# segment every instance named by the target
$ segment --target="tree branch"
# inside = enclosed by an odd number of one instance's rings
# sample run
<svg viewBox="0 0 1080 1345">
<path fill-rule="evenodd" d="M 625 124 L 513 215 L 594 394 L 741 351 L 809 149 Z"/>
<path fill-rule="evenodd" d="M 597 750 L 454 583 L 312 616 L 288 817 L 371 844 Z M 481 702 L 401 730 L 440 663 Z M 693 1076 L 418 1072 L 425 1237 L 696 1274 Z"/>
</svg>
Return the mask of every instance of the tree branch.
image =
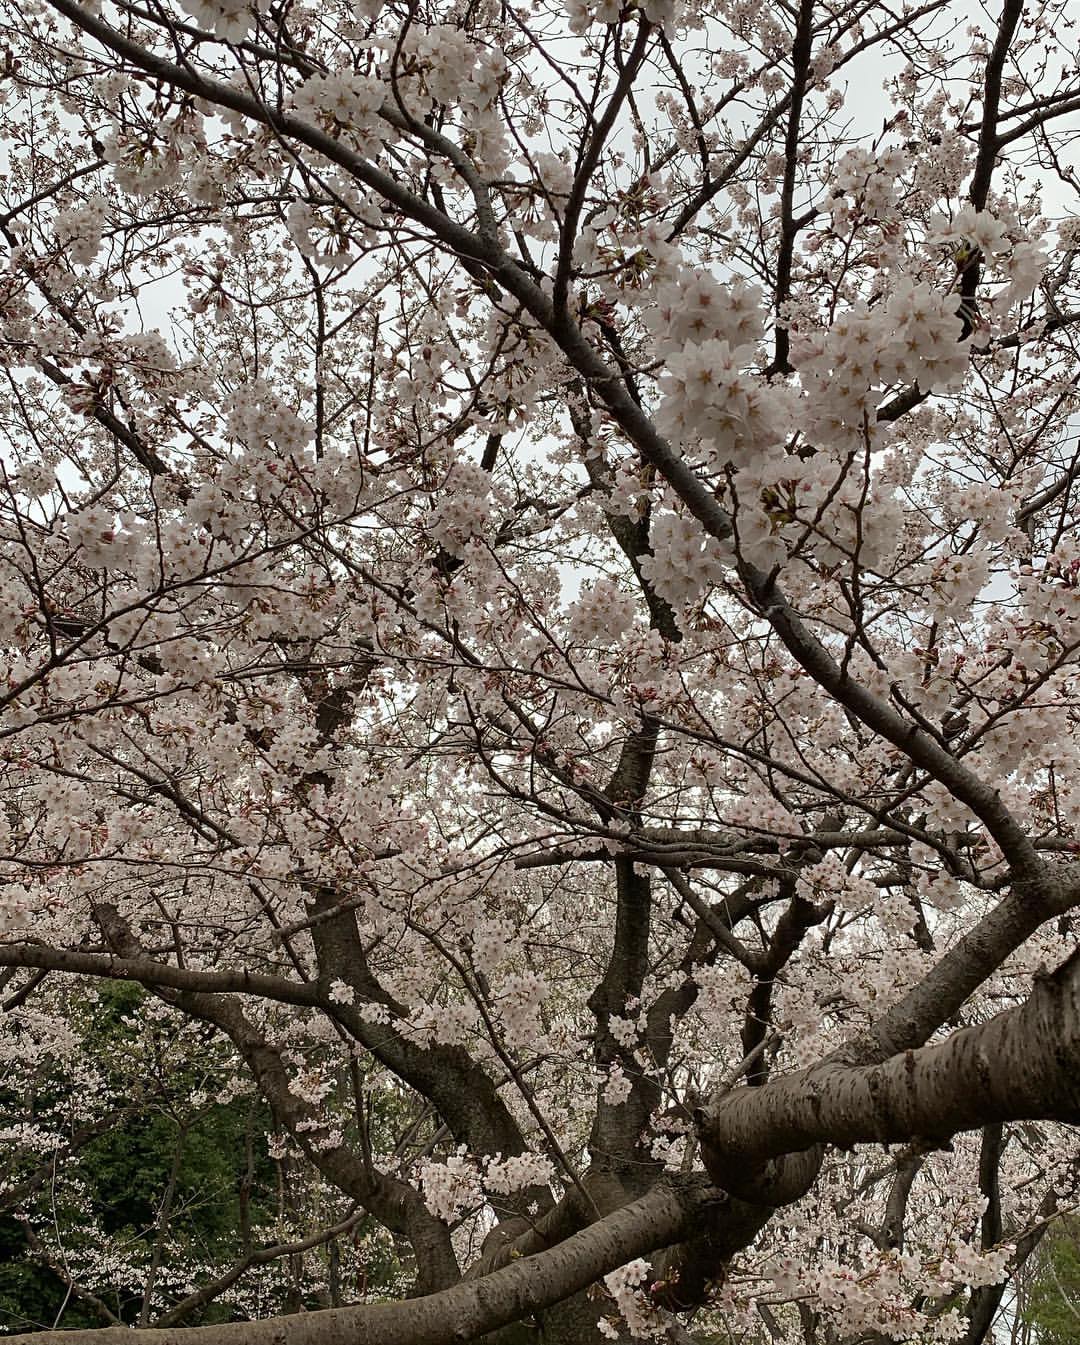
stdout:
<svg viewBox="0 0 1080 1345">
<path fill-rule="evenodd" d="M 920 1139 L 945 1141 L 959 1131 L 1006 1121 L 1030 1119 L 1080 1120 L 1080 951 L 1050 975 L 1041 974 L 1028 1001 L 978 1026 L 959 1031 L 943 1043 L 897 1054 L 878 1066 L 848 1066 L 834 1059 L 755 1089 L 745 1087 L 712 1100 L 698 1127 L 706 1166 L 714 1180 L 724 1185 L 733 1168 L 744 1168 L 824 1143 L 846 1147 L 862 1142 L 899 1143 Z"/>
<path fill-rule="evenodd" d="M 233 1323 L 205 1327 L 132 1330 L 125 1333 L 125 1345 L 460 1345 L 566 1299 L 604 1274 L 633 1259 L 675 1242 L 709 1207 L 727 1204 L 724 1197 L 703 1182 L 664 1180 L 643 1197 L 619 1209 L 551 1249 L 517 1261 L 476 1281 L 465 1281 L 443 1292 L 403 1302 L 326 1310 L 261 1321 Z M 64 1345 L 117 1345 L 114 1329 L 66 1331 Z M 52 1332 L 34 1332 L 10 1337 L 21 1345 L 56 1345 Z"/>
</svg>

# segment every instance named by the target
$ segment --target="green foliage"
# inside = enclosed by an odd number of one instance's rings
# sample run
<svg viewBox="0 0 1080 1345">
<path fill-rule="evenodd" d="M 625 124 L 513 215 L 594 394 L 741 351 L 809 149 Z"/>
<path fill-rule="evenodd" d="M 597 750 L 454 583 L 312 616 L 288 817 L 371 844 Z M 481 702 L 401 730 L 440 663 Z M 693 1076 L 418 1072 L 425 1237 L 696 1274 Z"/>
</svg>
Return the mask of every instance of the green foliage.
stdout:
<svg viewBox="0 0 1080 1345">
<path fill-rule="evenodd" d="M 0 1093 L 0 1128 L 38 1127 L 67 1144 L 80 1127 L 101 1120 L 101 1131 L 82 1142 L 16 1207 L 27 1220 L 0 1213 L 0 1334 L 61 1323 L 61 1329 L 102 1325 L 104 1314 L 69 1290 L 66 1280 L 47 1264 L 49 1245 L 55 1266 L 68 1264 L 77 1280 L 124 1323 L 137 1322 L 147 1275 L 159 1241 L 161 1212 L 168 1205 L 167 1233 L 160 1246 L 159 1301 L 171 1304 L 232 1265 L 248 1246 L 295 1238 L 341 1219 L 346 1210 L 337 1195 L 328 1205 L 310 1171 L 271 1159 L 267 1141 L 273 1120 L 221 1037 L 196 1021 L 182 1020 L 134 984 L 104 983 L 64 1001 L 62 1008 L 78 1039 L 79 1074 L 73 1075 L 62 1058 L 41 1053 L 22 1080 L 8 1079 Z M 209 1325 L 249 1315 L 254 1302 L 262 1313 L 325 1306 L 331 1259 L 330 1248 L 312 1249 L 302 1267 L 288 1257 L 273 1262 L 239 1285 L 185 1319 L 185 1325 Z M 404 1270 L 392 1239 L 366 1220 L 333 1252 L 333 1278 L 344 1297 L 398 1292 Z M 366 1125 L 374 1137 L 406 1130 L 411 1116 L 403 1097 L 392 1089 L 375 1089 L 369 1100 Z M 41 1149 L 32 1140 L 6 1157 L 0 1176 L 10 1186 L 32 1177 L 42 1161 Z M 27 1227 L 37 1231 L 38 1250 L 28 1237 Z"/>
<path fill-rule="evenodd" d="M 86 1060 L 93 1062 L 97 1106 L 102 1113 L 119 1112 L 119 1120 L 80 1146 L 25 1208 L 32 1226 L 51 1228 L 76 1266 L 85 1266 L 104 1240 L 123 1248 L 132 1283 L 125 1285 L 122 1271 L 107 1284 L 83 1283 L 124 1321 L 135 1321 L 166 1195 L 170 1188 L 167 1239 L 169 1259 L 187 1264 L 227 1264 L 239 1254 L 242 1227 L 273 1218 L 276 1172 L 264 1139 L 271 1122 L 265 1105 L 242 1095 L 215 1102 L 223 1056 L 220 1045 L 196 1039 L 207 1035 L 197 1026 L 181 1034 L 172 1018 L 145 1009 L 157 1007 L 139 986 L 111 982 L 69 1009 Z M 10 1216 L 0 1220 L 0 1330 L 25 1329 L 29 1323 L 51 1325 L 62 1309 L 62 1326 L 101 1325 L 101 1317 L 68 1291 L 64 1280 L 34 1255 L 23 1222 Z M 44 1061 L 36 1070 L 32 1101 L 16 1087 L 0 1093 L 0 1125 L 74 1115 L 85 1102 L 63 1068 L 46 1068 Z M 29 1155 L 8 1176 L 30 1175 Z M 221 1316 L 220 1304 L 208 1315 Z"/>
<path fill-rule="evenodd" d="M 259 1138 L 256 1188 L 268 1189 L 274 1178 L 262 1138 L 269 1119 L 261 1107 L 252 1118 L 247 1101 L 209 1108 L 183 1129 L 172 1114 L 159 1113 L 141 1117 L 90 1142 L 79 1161 L 95 1214 L 106 1233 L 141 1236 L 153 1226 L 175 1162 L 174 1212 L 169 1220 L 172 1230 L 209 1249 L 234 1236 L 240 1221 L 241 1186 L 245 1167 L 245 1129 L 251 1124 Z"/>
<path fill-rule="evenodd" d="M 9 1216 L 0 1216 L 0 1331 L 13 1331 L 52 1326 L 60 1309 L 64 1305 L 63 1323 L 68 1328 L 99 1325 L 96 1316 L 78 1301 L 65 1303 L 66 1289 L 59 1277 L 46 1267 L 25 1259 L 26 1241 L 24 1229 L 19 1221 Z"/>
<path fill-rule="evenodd" d="M 1041 1250 L 1036 1277 L 1031 1287 L 1024 1316 L 1040 1345 L 1080 1345 L 1080 1220 L 1073 1219 L 1063 1223 L 1061 1227 L 1048 1235 Z"/>
</svg>

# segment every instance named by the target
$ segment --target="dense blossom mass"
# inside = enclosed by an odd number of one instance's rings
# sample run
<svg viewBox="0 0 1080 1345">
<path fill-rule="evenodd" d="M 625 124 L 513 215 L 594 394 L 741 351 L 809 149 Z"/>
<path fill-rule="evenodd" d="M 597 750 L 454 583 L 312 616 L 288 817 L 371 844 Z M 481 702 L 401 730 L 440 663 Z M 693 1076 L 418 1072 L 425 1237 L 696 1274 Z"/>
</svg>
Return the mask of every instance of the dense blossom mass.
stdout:
<svg viewBox="0 0 1080 1345">
<path fill-rule="evenodd" d="M 224 1345 L 673 1342 L 989 1345 L 1024 1318 L 1034 1268 L 1080 1201 L 1080 722 L 1079 92 L 1075 0 L 748 2 L 741 0 L 0 0 L 0 351 L 0 1254 L 20 1269 L 0 1284 L 0 1329 L 101 1342 L 118 1322 L 161 1345 L 214 1323 Z"/>
</svg>

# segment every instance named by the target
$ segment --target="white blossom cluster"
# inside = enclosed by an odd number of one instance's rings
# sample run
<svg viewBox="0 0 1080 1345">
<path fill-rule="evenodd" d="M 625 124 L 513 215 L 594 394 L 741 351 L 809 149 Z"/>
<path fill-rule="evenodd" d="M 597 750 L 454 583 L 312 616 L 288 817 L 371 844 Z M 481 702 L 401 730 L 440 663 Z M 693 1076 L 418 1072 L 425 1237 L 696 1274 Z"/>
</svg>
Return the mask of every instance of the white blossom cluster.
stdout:
<svg viewBox="0 0 1080 1345">
<path fill-rule="evenodd" d="M 974 1288 L 998 1284 L 1005 1278 L 1015 1249 L 1007 1243 L 983 1252 L 968 1242 L 959 1241 L 950 1245 L 945 1259 L 941 1261 L 937 1272 L 949 1291 L 955 1283 Z"/>
<path fill-rule="evenodd" d="M 830 852 L 818 863 L 801 869 L 797 882 L 797 891 L 809 901 L 835 901 L 842 909 L 856 913 L 875 906 L 879 898 L 879 891 L 876 885 L 857 873 L 849 873 L 838 853 Z"/>
<path fill-rule="evenodd" d="M 526 1153 L 504 1157 L 498 1154 L 484 1156 L 480 1164 L 473 1160 L 462 1146 L 445 1160 L 425 1163 L 419 1172 L 427 1208 L 432 1214 L 450 1224 L 482 1203 L 485 1192 L 499 1196 L 513 1195 L 534 1186 L 546 1186 L 551 1180 L 555 1171 L 553 1163 L 542 1154 Z"/>
<path fill-rule="evenodd" d="M 40 458 L 20 465 L 14 483 L 19 492 L 31 498 L 37 499 L 50 493 L 56 486 L 56 472 L 52 465 Z"/>
<path fill-rule="evenodd" d="M 755 345 L 732 346 L 728 340 L 711 338 L 700 342 L 690 342 L 668 356 L 659 383 L 664 398 L 655 416 L 658 429 L 709 469 L 747 465 L 782 442 L 790 426 L 791 399 L 782 388 L 772 386 L 750 370 L 758 355 Z"/>
<path fill-rule="evenodd" d="M 620 1063 L 614 1061 L 609 1067 L 606 1081 L 602 1090 L 603 1100 L 610 1106 L 619 1106 L 626 1102 L 632 1093 L 632 1081 L 625 1073 Z"/>
<path fill-rule="evenodd" d="M 113 544 L 116 539 L 116 517 L 111 511 L 98 504 L 93 504 L 65 516 L 64 525 L 69 544 L 79 549 L 82 562 L 92 569 L 104 568 L 111 563 L 115 555 Z"/>
<path fill-rule="evenodd" d="M 504 53 L 495 46 L 482 45 L 470 39 L 467 34 L 455 25 L 435 24 L 422 33 L 416 44 L 416 56 L 422 67 L 424 89 L 431 98 L 442 104 L 460 107 L 462 113 L 476 115 L 487 110 L 498 95 L 508 72 L 508 63 Z"/>
<path fill-rule="evenodd" d="M 585 585 L 570 607 L 568 615 L 568 626 L 572 638 L 588 645 L 608 645 L 622 638 L 633 625 L 636 608 L 634 600 L 611 580 L 602 578 Z"/>
<path fill-rule="evenodd" d="M 433 1044 L 453 1046 L 464 1046 L 475 1031 L 479 1013 L 471 1003 L 451 1002 L 443 1005 L 420 1005 L 401 1028 L 404 1035 L 424 1046 Z"/>
<path fill-rule="evenodd" d="M 466 1155 L 464 1149 L 460 1149 L 444 1161 L 426 1163 L 420 1169 L 420 1180 L 427 1209 L 436 1217 L 448 1223 L 454 1222 L 464 1212 L 480 1204 L 483 1198 L 480 1173 L 477 1167 Z"/>
<path fill-rule="evenodd" d="M 836 227 L 844 227 L 856 212 L 884 226 L 891 225 L 899 216 L 899 196 L 904 187 L 903 175 L 908 166 L 908 157 L 902 149 L 894 146 L 875 152 L 857 146 L 847 149 L 837 163 L 832 177 L 833 197 L 830 203 L 830 212 Z"/>
<path fill-rule="evenodd" d="M 182 0 L 184 7 L 197 23 L 228 42 L 239 42 L 244 39 L 253 25 L 252 0 Z"/>
<path fill-rule="evenodd" d="M 258 449 L 270 442 L 285 456 L 301 453 L 312 438 L 312 428 L 276 395 L 271 387 L 263 380 L 254 380 L 237 389 L 230 397 L 226 422 L 229 436 L 249 449 Z"/>
<path fill-rule="evenodd" d="M 753 789 L 729 801 L 725 806 L 725 819 L 731 825 L 759 831 L 774 832 L 780 836 L 797 837 L 803 835 L 803 827 L 782 801 L 758 789 Z"/>
<path fill-rule="evenodd" d="M 643 1291 L 649 1280 L 650 1265 L 639 1257 L 603 1277 L 604 1284 L 615 1303 L 622 1321 L 632 1337 L 639 1340 L 662 1339 L 667 1334 L 668 1316 L 649 1302 Z M 616 1322 L 603 1317 L 597 1324 L 602 1335 L 615 1341 L 621 1337 Z"/>
<path fill-rule="evenodd" d="M 181 175 L 181 155 L 178 148 L 155 139 L 149 140 L 117 130 L 103 135 L 104 160 L 112 166 L 114 182 L 120 190 L 137 197 L 145 197 L 179 183 Z"/>
<path fill-rule="evenodd" d="M 955 1312 L 923 1311 L 912 1305 L 919 1300 L 947 1298 L 960 1286 L 974 1288 L 1000 1283 L 1005 1277 L 1014 1249 L 1006 1244 L 983 1251 L 966 1243 L 953 1243 L 944 1259 L 930 1260 L 889 1248 L 867 1261 L 860 1270 L 830 1259 L 813 1268 L 792 1255 L 778 1255 L 764 1270 L 773 1292 L 783 1297 L 807 1297 L 824 1309 L 835 1329 L 846 1334 L 872 1329 L 899 1341 L 949 1342 L 963 1333 L 964 1318 Z"/>
<path fill-rule="evenodd" d="M 537 1044 L 541 1036 L 540 1009 L 549 988 L 542 976 L 531 970 L 508 974 L 500 983 L 498 989 L 498 1005 L 503 1027 L 504 1039 L 509 1047 L 523 1047 Z"/>
<path fill-rule="evenodd" d="M 760 288 L 739 279 L 723 284 L 709 272 L 678 264 L 672 276 L 649 291 L 645 320 L 656 341 L 657 352 L 662 358 L 679 352 L 689 345 L 699 345 L 708 341 L 726 342 L 732 350 L 756 345 L 764 335 L 763 297 Z"/>
<path fill-rule="evenodd" d="M 490 476 L 477 464 L 464 461 L 454 463 L 440 489 L 428 519 L 428 530 L 437 543 L 451 555 L 460 558 L 464 556 L 466 545 L 472 537 L 483 535 L 489 525 L 493 507 Z"/>
<path fill-rule="evenodd" d="M 1014 218 L 984 210 L 980 211 L 966 203 L 948 217 L 939 215 L 931 219 L 928 241 L 956 250 L 962 256 L 974 249 L 993 272 L 1002 274 L 1008 283 L 992 295 L 992 303 L 996 313 L 1003 313 L 1015 303 L 1029 297 L 1037 287 L 1046 269 L 1047 259 L 1042 243 L 1027 236 Z"/>
<path fill-rule="evenodd" d="M 514 939 L 514 930 L 511 922 L 504 917 L 484 917 L 476 922 L 471 934 L 473 959 L 476 965 L 483 967 L 488 974 L 497 969 L 509 957 Z"/>
<path fill-rule="evenodd" d="M 612 1014 L 608 1016 L 608 1028 L 616 1042 L 625 1049 L 631 1050 L 637 1045 L 639 1030 L 637 1023 L 631 1019 L 620 1015 Z"/>
<path fill-rule="evenodd" d="M 498 1154 L 484 1159 L 483 1186 L 493 1194 L 508 1195 L 525 1190 L 530 1187 L 548 1185 L 554 1174 L 554 1164 L 546 1157 L 539 1154 L 526 1153 L 503 1158 Z"/>
<path fill-rule="evenodd" d="M 693 978 L 699 990 L 694 1009 L 696 1015 L 709 1031 L 717 1031 L 745 999 L 751 984 L 749 971 L 733 959 L 728 961 L 696 966 L 693 971 Z"/>
<path fill-rule="evenodd" d="M 36 905 L 36 897 L 26 885 L 18 883 L 4 883 L 0 888 L 0 931 L 21 928 L 27 924 L 31 913 Z"/>
<path fill-rule="evenodd" d="M 705 533 L 694 519 L 673 511 L 657 510 L 652 519 L 650 531 L 651 554 L 641 558 L 642 571 L 660 597 L 664 598 L 676 611 L 697 600 L 704 591 L 722 582 L 728 563 L 720 543 Z"/>
<path fill-rule="evenodd" d="M 619 21 L 625 7 L 619 0 L 597 0 L 594 4 L 587 0 L 566 0 L 570 31 L 576 34 L 582 34 L 593 24 L 613 24 Z M 674 0 L 644 0 L 641 9 L 649 21 L 659 27 L 670 29 L 677 21 L 678 8 Z"/>
<path fill-rule="evenodd" d="M 57 241 L 62 247 L 66 258 L 78 266 L 90 266 L 100 250 L 107 217 L 107 203 L 101 193 L 95 193 L 82 203 L 59 211 L 55 217 L 54 228 Z"/>
<path fill-rule="evenodd" d="M 886 389 L 916 383 L 924 389 L 947 387 L 964 374 L 968 360 L 967 342 L 961 340 L 963 324 L 955 297 L 935 290 L 929 284 L 900 279 L 885 302 L 873 306 L 861 300 L 835 318 L 827 329 L 800 338 L 793 346 L 793 360 L 806 387 L 810 410 L 807 433 L 823 444 L 845 444 L 851 434 L 862 434 L 868 416 L 872 416 Z"/>
<path fill-rule="evenodd" d="M 385 92 L 377 80 L 348 70 L 310 76 L 292 92 L 292 107 L 300 117 L 322 127 L 345 127 L 355 146 L 362 154 L 375 155 L 382 149 L 390 125 L 380 116 Z"/>
</svg>

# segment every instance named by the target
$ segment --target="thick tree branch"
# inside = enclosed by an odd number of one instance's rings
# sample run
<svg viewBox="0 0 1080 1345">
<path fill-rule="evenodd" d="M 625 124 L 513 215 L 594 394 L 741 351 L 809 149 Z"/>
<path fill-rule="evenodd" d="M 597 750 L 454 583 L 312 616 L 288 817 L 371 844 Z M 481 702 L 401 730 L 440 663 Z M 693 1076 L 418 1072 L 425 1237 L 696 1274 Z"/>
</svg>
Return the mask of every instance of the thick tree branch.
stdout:
<svg viewBox="0 0 1080 1345">
<path fill-rule="evenodd" d="M 1080 1122 L 1080 951 L 1051 975 L 1041 974 L 1028 1001 L 978 1026 L 959 1031 L 941 1044 L 899 1053 L 880 1065 L 852 1066 L 833 1060 L 756 1088 L 744 1088 L 718 1096 L 707 1108 L 700 1125 L 703 1155 L 710 1174 L 721 1185 L 732 1171 L 826 1143 L 847 1147 L 859 1143 L 902 1143 L 917 1139 L 945 1142 L 959 1131 L 1011 1120 L 1038 1119 Z"/>
<path fill-rule="evenodd" d="M 476 1281 L 465 1281 L 445 1291 L 404 1302 L 327 1310 L 262 1321 L 223 1324 L 207 1327 L 132 1330 L 125 1334 L 126 1345 L 460 1345 L 564 1300 L 614 1268 L 676 1242 L 702 1213 L 725 1198 L 702 1182 L 664 1180 L 639 1199 L 619 1209 L 551 1249 L 517 1261 Z M 65 1332 L 65 1345 L 116 1345 L 115 1331 L 109 1328 Z M 35 1332 L 11 1337 L 22 1345 L 56 1345 L 53 1332 Z"/>
<path fill-rule="evenodd" d="M 293 982 L 274 976 L 242 970 L 217 971 L 175 966 L 146 957 L 130 957 L 72 949 L 59 949 L 36 943 L 0 943 L 0 966 L 29 967 L 140 983 L 147 986 L 223 994 L 245 994 L 300 1006 L 329 1008 L 325 993 L 314 983 Z"/>
</svg>

